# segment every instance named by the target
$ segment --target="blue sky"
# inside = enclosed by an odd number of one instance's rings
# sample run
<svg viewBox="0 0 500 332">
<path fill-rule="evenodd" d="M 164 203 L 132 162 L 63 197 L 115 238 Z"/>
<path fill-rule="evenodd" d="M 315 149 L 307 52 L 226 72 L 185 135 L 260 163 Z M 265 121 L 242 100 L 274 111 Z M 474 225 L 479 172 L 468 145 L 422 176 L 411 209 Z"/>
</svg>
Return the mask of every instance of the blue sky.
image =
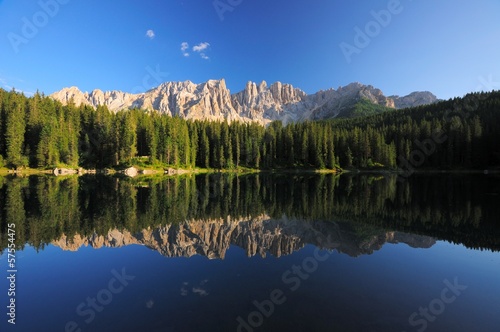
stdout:
<svg viewBox="0 0 500 332">
<path fill-rule="evenodd" d="M 234 92 L 242 90 L 248 80 L 291 83 L 310 94 L 322 89 L 335 88 L 356 81 L 378 87 L 387 95 L 404 95 L 417 90 L 430 90 L 440 98 L 460 96 L 470 91 L 500 89 L 500 0 L 467 1 L 463 0 L 360 0 L 356 1 L 338 0 L 144 0 L 140 1 L 120 0 L 0 0 L 0 86 L 9 90 L 13 87 L 28 93 L 38 90 L 48 94 L 68 86 L 76 86 L 85 91 L 96 89 L 135 92 L 144 91 L 165 81 L 191 81 L 198 83 L 211 79 L 225 78 L 227 86 Z"/>
</svg>

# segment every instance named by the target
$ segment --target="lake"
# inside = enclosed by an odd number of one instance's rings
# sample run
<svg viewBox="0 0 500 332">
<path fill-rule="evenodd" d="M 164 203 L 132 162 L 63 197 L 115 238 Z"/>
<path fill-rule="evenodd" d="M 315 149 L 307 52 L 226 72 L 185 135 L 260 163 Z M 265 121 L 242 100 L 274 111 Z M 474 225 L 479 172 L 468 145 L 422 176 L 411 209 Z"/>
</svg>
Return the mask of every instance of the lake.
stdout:
<svg viewBox="0 0 500 332">
<path fill-rule="evenodd" d="M 263 174 L 207 174 L 173 177 L 129 178 L 100 176 L 0 178 L 1 249 L 0 266 L 3 277 L 0 282 L 2 305 L 0 331 L 371 331 L 498 331 L 500 324 L 500 175 L 416 174 L 400 182 L 394 175 L 368 174 L 353 175 Z M 15 249 L 9 257 L 8 248 L 11 243 Z"/>
</svg>

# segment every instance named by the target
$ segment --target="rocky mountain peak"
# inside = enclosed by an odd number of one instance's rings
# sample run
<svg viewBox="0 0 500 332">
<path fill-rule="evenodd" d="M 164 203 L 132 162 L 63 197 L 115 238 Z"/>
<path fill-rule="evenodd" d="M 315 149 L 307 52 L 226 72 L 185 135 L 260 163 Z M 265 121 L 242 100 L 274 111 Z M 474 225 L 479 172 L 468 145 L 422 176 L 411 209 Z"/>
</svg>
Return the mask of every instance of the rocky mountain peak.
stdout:
<svg viewBox="0 0 500 332">
<path fill-rule="evenodd" d="M 64 88 L 61 90 L 51 95 L 52 97 L 53 98 L 63 103 L 64 104 L 68 104 L 71 99 L 78 105 L 83 103 L 84 104 L 90 104 L 87 100 L 87 96 L 82 92 L 75 86 L 71 86 L 73 87 Z"/>
<path fill-rule="evenodd" d="M 322 90 L 310 95 L 290 84 L 282 83 L 278 81 L 268 86 L 265 80 L 258 84 L 249 80 L 242 91 L 231 94 L 224 79 L 219 79 L 197 84 L 190 81 L 178 82 L 166 82 L 144 93 L 134 94 L 118 91 L 109 91 L 105 92 L 97 89 L 90 93 L 81 91 L 76 87 L 65 88 L 51 95 L 55 99 L 66 105 L 72 99 L 76 105 L 84 104 L 93 106 L 104 105 L 113 111 L 125 109 L 140 108 L 153 110 L 172 116 L 178 116 L 188 119 L 205 119 L 217 121 L 226 120 L 230 121 L 257 122 L 264 125 L 275 120 L 280 120 L 285 123 L 299 121 L 333 118 L 342 115 L 345 111 L 363 99 L 375 104 L 391 108 L 400 108 L 437 102 L 437 98 L 429 92 L 415 92 L 407 96 L 402 97 L 396 96 L 386 97 L 381 90 L 370 85 L 366 85 L 356 82 L 334 89 Z"/>
<path fill-rule="evenodd" d="M 428 91 L 417 91 L 413 92 L 406 96 L 400 97 L 396 95 L 394 96 L 389 96 L 395 101 L 395 107 L 399 109 L 400 108 L 405 108 L 418 106 L 435 103 L 439 100 L 435 95 Z"/>
<path fill-rule="evenodd" d="M 266 90 L 267 88 L 267 82 L 263 80 L 259 85 L 258 88 L 258 92 L 260 93 Z"/>
</svg>

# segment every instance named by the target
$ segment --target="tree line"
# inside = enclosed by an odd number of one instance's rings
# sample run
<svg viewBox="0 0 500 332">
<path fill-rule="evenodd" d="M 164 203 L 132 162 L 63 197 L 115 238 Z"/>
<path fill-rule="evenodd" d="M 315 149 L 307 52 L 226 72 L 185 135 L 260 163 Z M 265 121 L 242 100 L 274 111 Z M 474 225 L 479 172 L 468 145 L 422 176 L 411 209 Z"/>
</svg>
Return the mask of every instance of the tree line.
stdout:
<svg viewBox="0 0 500 332">
<path fill-rule="evenodd" d="M 8 92 L 0 88 L 0 166 L 48 168 L 61 165 L 100 168 L 126 166 L 145 159 L 149 165 L 225 169 L 245 167 L 255 169 L 298 168 L 329 169 L 344 168 L 383 168 L 394 169 L 406 164 L 430 168 L 481 168 L 494 167 L 500 165 L 500 92 L 470 94 L 464 97 L 409 109 L 388 111 L 376 115 L 354 118 L 284 124 L 276 121 L 265 127 L 256 123 L 199 121 L 193 121 L 138 109 L 111 112 L 106 106 L 91 107 L 87 105 L 63 104 L 39 93 L 29 98 L 15 91 Z"/>
</svg>

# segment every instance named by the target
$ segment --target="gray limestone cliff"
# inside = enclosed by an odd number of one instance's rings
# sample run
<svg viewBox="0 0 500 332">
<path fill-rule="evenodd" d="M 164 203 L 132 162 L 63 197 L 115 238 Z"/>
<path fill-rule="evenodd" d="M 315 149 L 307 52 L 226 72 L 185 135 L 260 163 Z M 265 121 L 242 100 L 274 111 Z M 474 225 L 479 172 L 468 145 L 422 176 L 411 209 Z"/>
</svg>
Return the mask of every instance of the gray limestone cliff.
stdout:
<svg viewBox="0 0 500 332">
<path fill-rule="evenodd" d="M 137 108 L 157 111 L 163 114 L 196 120 L 257 122 L 264 125 L 274 120 L 280 120 L 285 123 L 309 120 L 318 120 L 338 117 L 362 99 L 378 105 L 390 108 L 401 108 L 433 103 L 438 99 L 429 92 L 416 92 L 404 97 L 386 97 L 381 90 L 369 85 L 364 85 L 360 83 L 352 83 L 346 86 L 317 92 L 309 95 L 303 91 L 288 84 L 276 82 L 268 86 L 265 81 L 260 83 L 248 82 L 242 91 L 232 94 L 226 86 L 225 79 L 219 80 L 210 80 L 204 83 L 196 84 L 189 81 L 181 82 L 166 82 L 144 93 L 132 94 L 119 91 L 107 91 L 95 90 L 89 93 L 80 91 L 77 87 L 66 88 L 52 94 L 51 97 L 65 104 L 71 101 L 77 105 L 83 104 L 95 107 L 105 104 L 111 111 L 115 111 Z"/>
</svg>

